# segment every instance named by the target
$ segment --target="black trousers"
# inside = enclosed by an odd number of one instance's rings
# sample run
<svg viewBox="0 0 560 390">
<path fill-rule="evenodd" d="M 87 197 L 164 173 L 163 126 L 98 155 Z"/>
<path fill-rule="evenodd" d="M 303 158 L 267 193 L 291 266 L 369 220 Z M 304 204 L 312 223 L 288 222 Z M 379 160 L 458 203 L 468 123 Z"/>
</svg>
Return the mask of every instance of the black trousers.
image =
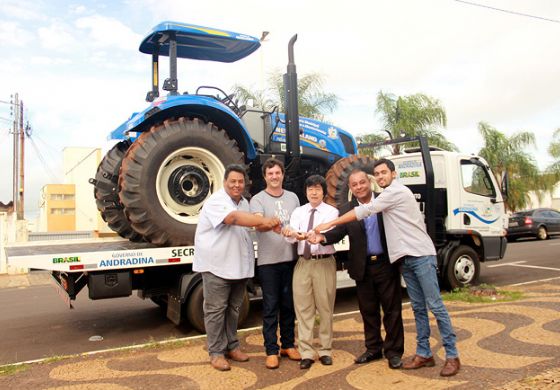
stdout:
<svg viewBox="0 0 560 390">
<path fill-rule="evenodd" d="M 263 334 L 265 350 L 267 355 L 278 355 L 279 349 L 277 335 L 278 325 L 280 328 L 280 342 L 283 349 L 294 348 L 295 332 L 295 313 L 293 304 L 292 281 L 295 261 L 286 262 L 257 266 L 259 278 L 261 283 L 263 297 Z"/>
<path fill-rule="evenodd" d="M 382 259 L 376 264 L 367 263 L 363 281 L 357 281 L 357 293 L 360 313 L 361 313 L 364 325 L 365 346 L 368 352 L 375 353 L 382 352 L 387 359 L 396 356 L 402 357 L 404 351 L 404 333 L 402 317 L 402 301 L 400 281 L 400 275 L 397 267 L 390 264 L 387 259 Z M 386 333 L 385 341 L 381 335 L 381 315 L 380 308 L 383 308 L 383 323 Z"/>
</svg>

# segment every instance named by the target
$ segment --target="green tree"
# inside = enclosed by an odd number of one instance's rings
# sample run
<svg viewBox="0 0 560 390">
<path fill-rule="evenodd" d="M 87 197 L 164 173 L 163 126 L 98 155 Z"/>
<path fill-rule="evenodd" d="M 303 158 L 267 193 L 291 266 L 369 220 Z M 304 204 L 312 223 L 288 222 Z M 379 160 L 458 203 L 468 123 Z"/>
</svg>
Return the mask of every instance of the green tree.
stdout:
<svg viewBox="0 0 560 390">
<path fill-rule="evenodd" d="M 435 146 L 447 150 L 457 151 L 459 149 L 455 145 L 446 139 L 439 129 L 447 125 L 447 119 L 445 110 L 438 100 L 426 95 L 420 93 L 408 96 L 398 96 L 380 91 L 377 96 L 377 104 L 376 113 L 381 115 L 383 127 L 380 132 L 363 136 L 360 140 L 363 144 L 387 139 L 386 133 L 390 134 L 390 138 L 397 138 L 403 136 L 411 137 L 418 136 L 425 136 L 431 146 Z M 401 148 L 407 145 L 393 145 L 393 154 L 399 153 Z M 368 150 L 364 147 L 364 153 L 376 152 L 376 150 Z"/>
<path fill-rule="evenodd" d="M 555 160 L 552 164 L 548 166 L 545 172 L 542 176 L 542 182 L 544 189 L 552 195 L 555 187 L 560 181 L 560 128 L 557 128 L 553 134 L 552 140 L 548 148 L 548 152 Z"/>
<path fill-rule="evenodd" d="M 298 78 L 298 108 L 300 116 L 306 117 L 323 121 L 326 114 L 331 113 L 335 110 L 338 104 L 338 96 L 334 94 L 324 92 L 323 87 L 323 77 L 317 73 L 311 73 Z M 283 82 L 283 76 L 279 71 L 272 73 L 269 77 L 268 82 L 270 86 L 263 90 L 255 90 L 239 85 L 233 87 L 236 96 L 242 104 L 246 104 L 249 100 L 253 100 L 254 104 L 262 109 L 270 111 L 276 106 L 278 107 L 280 112 L 286 112 L 285 105 L 285 92 Z"/>
<path fill-rule="evenodd" d="M 529 154 L 524 151 L 526 147 L 536 147 L 535 137 L 533 133 L 525 131 L 516 133 L 509 137 L 488 124 L 484 122 L 479 122 L 478 127 L 479 131 L 483 138 L 484 144 L 479 153 L 489 164 L 500 186 L 502 181 L 503 176 L 506 172 L 509 180 L 509 191 L 506 203 L 508 209 L 514 211 L 526 208 L 529 201 L 529 192 L 536 190 L 538 195 L 546 186 L 534 160 Z"/>
<path fill-rule="evenodd" d="M 548 151 L 549 153 L 556 161 L 551 164 L 547 169 L 548 172 L 557 176 L 557 180 L 560 180 L 560 128 L 557 128 L 553 134 L 553 138 L 549 146 Z"/>
</svg>

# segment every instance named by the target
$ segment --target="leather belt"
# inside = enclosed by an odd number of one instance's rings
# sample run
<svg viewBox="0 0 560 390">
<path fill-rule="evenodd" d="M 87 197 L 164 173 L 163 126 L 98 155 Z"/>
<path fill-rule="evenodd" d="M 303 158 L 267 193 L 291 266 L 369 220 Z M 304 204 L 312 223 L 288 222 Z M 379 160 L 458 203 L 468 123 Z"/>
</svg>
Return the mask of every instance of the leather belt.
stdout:
<svg viewBox="0 0 560 390">
<path fill-rule="evenodd" d="M 333 256 L 333 254 L 319 254 L 315 255 L 311 255 L 310 259 L 308 260 L 316 260 L 329 258 Z M 299 256 L 302 257 L 303 257 L 303 255 Z"/>
<path fill-rule="evenodd" d="M 383 259 L 383 254 L 378 254 L 380 255 L 368 255 L 366 258 L 369 262 L 374 263 L 375 263 Z"/>
</svg>

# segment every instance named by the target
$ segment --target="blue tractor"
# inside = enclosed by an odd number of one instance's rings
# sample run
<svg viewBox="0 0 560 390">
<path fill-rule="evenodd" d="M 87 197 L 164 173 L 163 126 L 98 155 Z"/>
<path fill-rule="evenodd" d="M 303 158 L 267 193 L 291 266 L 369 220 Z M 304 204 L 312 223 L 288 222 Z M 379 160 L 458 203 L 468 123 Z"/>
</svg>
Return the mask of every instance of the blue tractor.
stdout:
<svg viewBox="0 0 560 390">
<path fill-rule="evenodd" d="M 110 138 L 120 140 L 107 154 L 99 165 L 95 179 L 91 179 L 98 209 L 109 226 L 120 235 L 134 241 L 147 241 L 157 245 L 192 245 L 199 212 L 206 199 L 222 186 L 225 167 L 232 162 L 246 166 L 250 181 L 249 195 L 260 191 L 265 185 L 261 171 L 262 163 L 271 156 L 281 159 L 286 164 L 285 186 L 304 200 L 303 185 L 305 178 L 312 174 L 326 175 L 329 183 L 329 194 L 333 202 L 341 201 L 349 194 L 345 185 L 345 175 L 356 165 L 370 164 L 366 158 L 354 156 L 357 152 L 357 145 L 351 134 L 333 125 L 298 116 L 297 75 L 293 55 L 293 47 L 298 35 L 291 39 L 288 48 L 289 61 L 284 79 L 287 113 L 270 112 L 247 106 L 239 106 L 235 96 L 213 86 L 200 86 L 194 94 L 180 93 L 177 76 L 177 58 L 224 62 L 234 62 L 247 56 L 259 48 L 261 42 L 255 37 L 217 29 L 173 22 L 164 22 L 157 25 L 141 44 L 139 50 L 152 56 L 151 88 L 146 97 L 149 106 L 133 115 L 110 134 Z M 160 97 L 159 80 L 159 56 L 169 56 L 169 77 L 165 79 L 162 89 L 168 93 Z"/>
</svg>

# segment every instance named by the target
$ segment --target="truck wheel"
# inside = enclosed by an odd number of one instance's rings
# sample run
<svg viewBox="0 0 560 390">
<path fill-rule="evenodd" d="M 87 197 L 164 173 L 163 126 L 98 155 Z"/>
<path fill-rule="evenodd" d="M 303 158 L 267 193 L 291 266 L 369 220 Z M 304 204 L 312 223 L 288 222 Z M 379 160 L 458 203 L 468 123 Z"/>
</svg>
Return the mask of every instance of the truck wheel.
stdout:
<svg viewBox="0 0 560 390">
<path fill-rule="evenodd" d="M 327 187 L 327 195 L 326 202 L 335 207 L 339 207 L 351 200 L 351 195 L 348 184 L 348 178 L 351 172 L 355 169 L 361 169 L 369 175 L 372 183 L 372 189 L 378 191 L 379 189 L 372 176 L 373 170 L 374 159 L 367 156 L 352 155 L 348 157 L 340 159 L 334 164 L 330 168 L 326 175 Z"/>
<path fill-rule="evenodd" d="M 104 221 L 107 222 L 108 226 L 122 237 L 134 241 L 142 241 L 142 236 L 133 230 L 130 223 L 125 214 L 121 203 L 119 199 L 118 177 L 124 155 L 132 143 L 128 140 L 117 143 L 105 156 L 98 167 L 95 178 L 94 195 L 97 207 Z"/>
<path fill-rule="evenodd" d="M 201 333 L 205 333 L 204 315 L 203 308 L 203 286 L 201 281 L 194 289 L 190 295 L 186 307 L 186 317 L 193 328 Z M 244 297 L 243 302 L 240 308 L 238 323 L 239 327 L 247 319 L 250 307 L 249 297 L 246 290 Z"/>
<path fill-rule="evenodd" d="M 133 229 L 143 235 L 146 240 L 157 245 L 169 245 L 174 246 L 193 245 L 198 216 L 204 202 L 210 195 L 223 187 L 223 176 L 227 165 L 231 163 L 244 164 L 244 156 L 234 140 L 230 139 L 224 130 L 217 128 L 213 123 L 206 123 L 199 119 L 182 118 L 170 119 L 153 127 L 138 138 L 128 150 L 123 161 L 119 178 L 120 191 L 119 195 L 126 214 L 131 222 Z"/>
<path fill-rule="evenodd" d="M 447 265 L 446 274 L 446 283 L 450 289 L 458 288 L 476 284 L 480 273 L 480 264 L 478 255 L 470 246 L 461 245 L 453 252 Z"/>
<path fill-rule="evenodd" d="M 548 238 L 548 234 L 546 229 L 544 226 L 540 226 L 537 231 L 537 233 L 536 238 L 539 240 L 544 240 Z"/>
</svg>

